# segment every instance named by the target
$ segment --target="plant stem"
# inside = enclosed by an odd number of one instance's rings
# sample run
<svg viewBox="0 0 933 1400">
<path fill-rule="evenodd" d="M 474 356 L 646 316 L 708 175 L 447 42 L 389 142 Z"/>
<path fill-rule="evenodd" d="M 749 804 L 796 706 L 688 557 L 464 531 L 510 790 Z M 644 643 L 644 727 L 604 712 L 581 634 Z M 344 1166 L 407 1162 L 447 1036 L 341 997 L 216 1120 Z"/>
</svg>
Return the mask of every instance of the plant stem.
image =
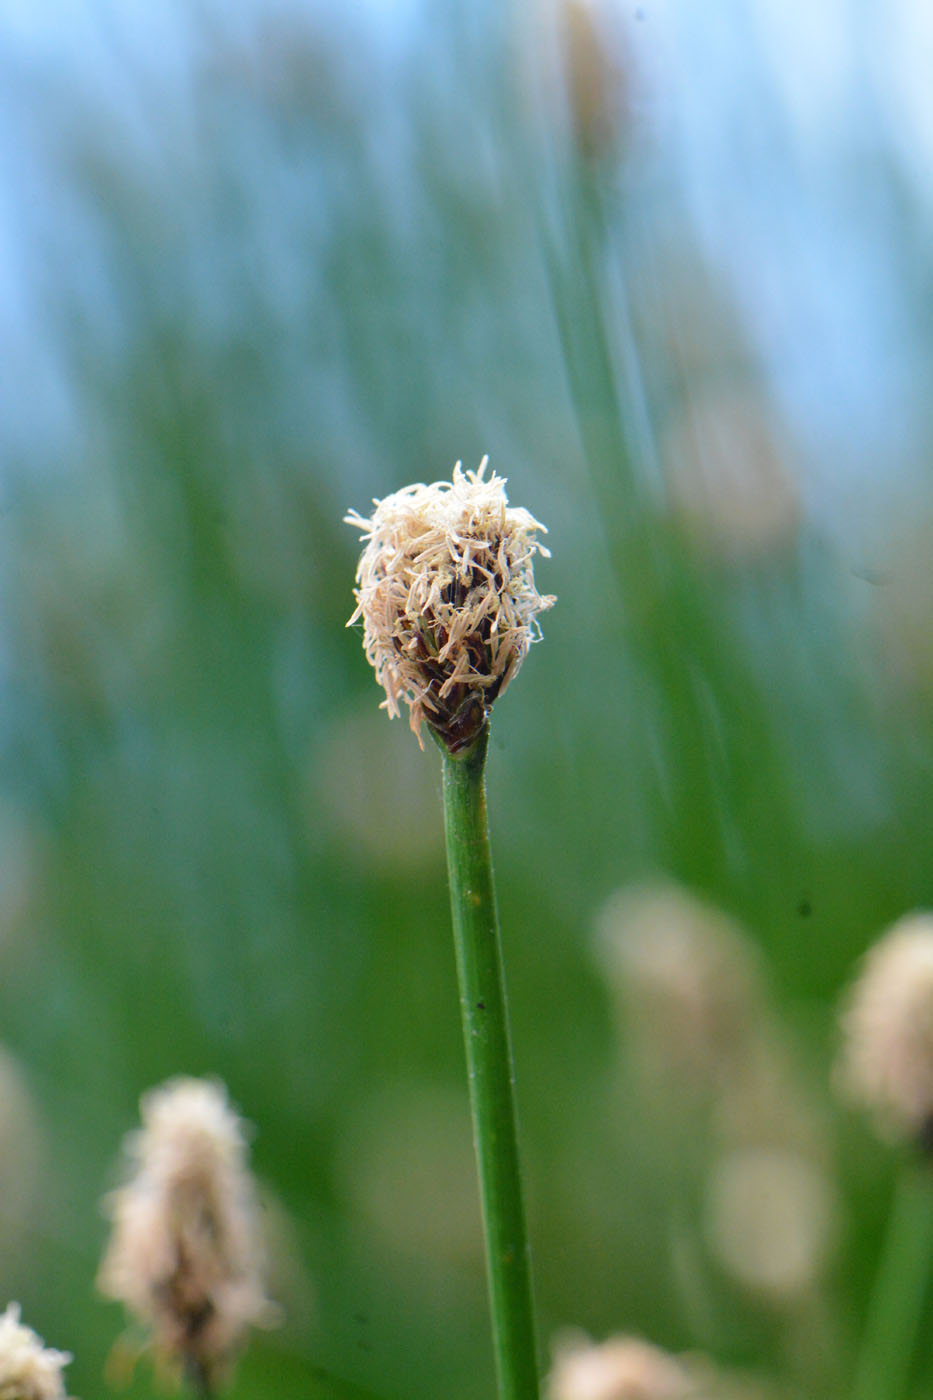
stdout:
<svg viewBox="0 0 933 1400">
<path fill-rule="evenodd" d="M 456 757 L 444 750 L 444 806 L 452 916 L 486 1248 L 487 1273 L 500 1400 L 538 1400 L 539 1390 L 529 1258 L 518 1153 L 511 1048 L 487 822 L 484 772 L 488 738 L 488 722 L 469 751 Z"/>
<path fill-rule="evenodd" d="M 933 1177 L 926 1162 L 902 1166 L 897 1180 L 879 1270 L 871 1296 L 853 1392 L 853 1400 L 902 1400 L 909 1374 L 921 1312 L 926 1293 L 933 1242 Z"/>
<path fill-rule="evenodd" d="M 213 1392 L 206 1369 L 202 1362 L 193 1357 L 189 1357 L 186 1366 L 186 1373 L 193 1393 L 197 1400 L 213 1400 Z"/>
</svg>

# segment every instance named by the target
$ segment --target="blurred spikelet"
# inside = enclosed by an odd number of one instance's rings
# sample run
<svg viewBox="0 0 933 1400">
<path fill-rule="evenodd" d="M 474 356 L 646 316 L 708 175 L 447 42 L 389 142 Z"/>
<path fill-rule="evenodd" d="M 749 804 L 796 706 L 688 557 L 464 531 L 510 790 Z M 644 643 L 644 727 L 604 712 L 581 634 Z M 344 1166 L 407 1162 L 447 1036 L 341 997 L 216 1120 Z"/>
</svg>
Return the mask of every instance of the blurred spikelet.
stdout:
<svg viewBox="0 0 933 1400">
<path fill-rule="evenodd" d="M 913 1142 L 928 1151 L 933 1143 L 933 913 L 915 912 L 896 922 L 866 954 L 859 975 L 848 994 L 842 1017 L 843 1044 L 836 1079 L 844 1094 L 871 1114 L 880 1134 L 890 1142 Z"/>
<path fill-rule="evenodd" d="M 596 1345 L 580 1334 L 570 1334 L 556 1341 L 554 1363 L 546 1384 L 546 1400 L 687 1400 L 695 1394 L 688 1372 L 672 1357 L 655 1346 L 634 1337 L 616 1336 Z"/>
<path fill-rule="evenodd" d="M 762 995 L 758 959 L 737 928 L 725 915 L 672 884 L 635 886 L 614 893 L 597 921 L 596 950 L 612 990 L 631 1049 L 653 1088 L 678 1098 L 711 1093 L 742 1059 L 761 1017 Z"/>
<path fill-rule="evenodd" d="M 725 1151 L 711 1167 L 706 1190 L 706 1234 L 710 1249 L 722 1268 L 748 1290 L 777 1301 L 807 1294 L 821 1274 L 834 1225 L 835 1201 L 831 1184 L 822 1163 L 795 1149 L 758 1146 Z"/>
<path fill-rule="evenodd" d="M 555 1338 L 554 1362 L 545 1386 L 545 1400 L 774 1400 L 774 1392 L 756 1380 L 723 1372 L 706 1357 L 692 1354 L 684 1357 L 676 1357 L 641 1339 L 629 1336 L 612 1336 L 602 1343 L 593 1343 L 584 1333 L 567 1332 Z"/>
<path fill-rule="evenodd" d="M 797 1075 L 784 1031 L 770 1005 L 760 957 L 740 928 L 725 914 L 672 884 L 619 890 L 606 904 L 597 925 L 597 950 L 618 1006 L 627 1063 L 635 1068 L 637 1085 L 662 1135 L 659 1150 L 674 1158 L 683 1189 L 700 1192 L 705 1247 L 718 1269 L 743 1290 L 782 1308 L 807 1298 L 809 1315 L 814 1316 L 813 1291 L 822 1279 L 834 1234 L 836 1206 L 820 1115 Z"/>
<path fill-rule="evenodd" d="M 798 488 L 786 459 L 784 446 L 759 392 L 751 384 L 740 388 L 706 388 L 693 394 L 667 424 L 661 449 L 673 512 L 706 557 L 724 564 L 737 564 L 778 551 L 794 542 L 803 515 Z"/>
<path fill-rule="evenodd" d="M 265 1296 L 263 1252 L 260 1245 L 254 1185 L 247 1167 L 244 1125 L 230 1107 L 223 1086 L 216 1082 L 179 1077 L 144 1095 L 140 1105 L 144 1128 L 129 1135 L 124 1146 L 130 1169 L 129 1180 L 105 1202 L 114 1225 L 97 1283 L 103 1293 L 119 1301 L 150 1330 L 157 1357 L 181 1370 L 204 1391 L 222 1379 L 251 1325 L 266 1326 L 275 1321 L 275 1310 Z"/>
<path fill-rule="evenodd" d="M 628 76 L 618 24 L 610 28 L 611 13 L 607 7 L 596 8 L 590 0 L 565 0 L 561 13 L 565 70 L 570 119 L 580 154 L 590 160 L 612 154 L 618 148 L 620 135 L 627 124 L 628 112 Z"/>
</svg>

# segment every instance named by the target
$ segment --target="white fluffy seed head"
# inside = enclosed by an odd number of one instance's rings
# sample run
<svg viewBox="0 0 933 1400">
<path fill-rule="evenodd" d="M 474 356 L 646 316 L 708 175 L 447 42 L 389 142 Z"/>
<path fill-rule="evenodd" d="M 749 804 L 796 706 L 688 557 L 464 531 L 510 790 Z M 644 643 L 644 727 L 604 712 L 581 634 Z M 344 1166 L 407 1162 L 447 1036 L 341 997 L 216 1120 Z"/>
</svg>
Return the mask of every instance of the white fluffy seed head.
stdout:
<svg viewBox="0 0 933 1400">
<path fill-rule="evenodd" d="M 851 989 L 842 1016 L 843 1046 L 837 1081 L 849 1098 L 871 1113 L 882 1135 L 890 1141 L 912 1141 L 928 1150 L 933 1146 L 933 913 L 919 912 L 903 917 L 866 953 L 860 974 Z"/>
<path fill-rule="evenodd" d="M 11 1302 L 0 1317 L 0 1400 L 67 1400 L 62 1373 L 63 1367 L 72 1359 L 69 1354 L 45 1347 L 36 1333 L 20 1322 L 20 1306 Z"/>
<path fill-rule="evenodd" d="M 143 1127 L 125 1139 L 129 1178 L 105 1203 L 114 1228 L 97 1280 L 102 1293 L 120 1301 L 150 1331 L 157 1355 L 211 1384 L 228 1368 L 251 1325 L 269 1325 L 275 1314 L 264 1293 L 264 1259 L 259 1234 L 254 1185 L 248 1169 L 244 1125 L 231 1108 L 221 1083 L 180 1077 L 144 1095 L 141 1104 Z"/>
<path fill-rule="evenodd" d="M 427 722 L 453 753 L 470 747 L 484 725 L 489 708 L 514 677 L 537 634 L 536 616 L 557 600 L 537 593 L 533 573 L 534 554 L 549 555 L 535 537 L 545 528 L 523 509 L 508 507 L 504 478 L 486 474 L 487 457 L 476 471 L 464 472 L 458 462 L 451 481 L 411 485 L 375 503 L 368 519 L 351 510 L 344 520 L 362 531 L 365 545 L 357 572 L 356 606 L 348 626 L 363 618 L 365 652 L 387 696 L 382 706 L 395 718 L 402 702 L 409 707 L 411 726 L 420 739 L 421 721 Z"/>
</svg>

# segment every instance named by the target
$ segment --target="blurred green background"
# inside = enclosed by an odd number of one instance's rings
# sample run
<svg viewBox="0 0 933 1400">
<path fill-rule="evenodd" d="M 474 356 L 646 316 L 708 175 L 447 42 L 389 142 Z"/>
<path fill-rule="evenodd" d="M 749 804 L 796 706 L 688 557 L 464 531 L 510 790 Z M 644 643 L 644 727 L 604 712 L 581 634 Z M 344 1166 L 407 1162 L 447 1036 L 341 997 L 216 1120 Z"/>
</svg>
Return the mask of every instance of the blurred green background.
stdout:
<svg viewBox="0 0 933 1400">
<path fill-rule="evenodd" d="M 894 6 L 882 39 L 872 7 L 746 4 L 391 4 L 207 3 L 22 5 L 0 9 L 0 676 L 0 1039 L 10 1059 L 0 1097 L 0 1291 L 51 1344 L 74 1351 L 69 1392 L 104 1396 L 104 1362 L 125 1321 L 93 1288 L 107 1227 L 99 1208 L 143 1090 L 176 1073 L 217 1074 L 252 1125 L 286 1325 L 252 1341 L 230 1397 L 481 1400 L 493 1384 L 440 823 L 439 758 L 386 716 L 349 617 L 357 542 L 341 515 L 414 480 L 436 480 L 484 455 L 551 534 L 537 583 L 560 600 L 494 722 L 489 779 L 543 1353 L 561 1328 L 633 1332 L 808 1398 L 845 1394 L 891 1187 L 892 1160 L 831 1093 L 837 998 L 861 950 L 903 911 L 933 902 L 931 549 L 929 98 L 915 72 L 930 36 L 919 6 Z M 717 1116 L 717 1086 L 689 1093 L 606 963 L 617 890 L 675 884 L 738 921 L 769 1064 L 741 1122 Z M 796 1269 L 755 1271 L 723 1158 L 744 1149 L 798 1155 L 813 1211 Z M 754 1221 L 783 1218 L 767 1175 L 751 1195 Z M 919 1358 L 914 1395 L 933 1396 L 933 1357 Z M 142 1362 L 129 1393 L 154 1393 Z"/>
</svg>

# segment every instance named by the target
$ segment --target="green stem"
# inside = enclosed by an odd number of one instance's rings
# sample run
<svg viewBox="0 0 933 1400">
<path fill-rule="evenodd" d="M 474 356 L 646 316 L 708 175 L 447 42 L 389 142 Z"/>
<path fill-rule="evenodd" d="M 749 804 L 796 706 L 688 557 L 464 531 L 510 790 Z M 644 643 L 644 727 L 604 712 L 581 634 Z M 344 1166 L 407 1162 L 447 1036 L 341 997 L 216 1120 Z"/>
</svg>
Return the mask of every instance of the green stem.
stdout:
<svg viewBox="0 0 933 1400">
<path fill-rule="evenodd" d="M 186 1365 L 186 1373 L 193 1393 L 197 1400 L 213 1400 L 213 1392 L 204 1363 L 189 1355 Z"/>
<path fill-rule="evenodd" d="M 871 1296 L 853 1392 L 853 1400 L 902 1400 L 909 1377 L 915 1342 L 928 1282 L 933 1233 L 933 1179 L 926 1163 L 902 1167 L 897 1181 L 879 1271 Z"/>
<path fill-rule="evenodd" d="M 511 1048 L 487 822 L 484 771 L 488 739 L 488 722 L 469 751 L 456 757 L 444 751 L 444 805 L 452 915 L 477 1162 L 486 1245 L 487 1273 L 500 1400 L 538 1400 L 539 1390 L 529 1258 L 518 1153 Z"/>
</svg>

